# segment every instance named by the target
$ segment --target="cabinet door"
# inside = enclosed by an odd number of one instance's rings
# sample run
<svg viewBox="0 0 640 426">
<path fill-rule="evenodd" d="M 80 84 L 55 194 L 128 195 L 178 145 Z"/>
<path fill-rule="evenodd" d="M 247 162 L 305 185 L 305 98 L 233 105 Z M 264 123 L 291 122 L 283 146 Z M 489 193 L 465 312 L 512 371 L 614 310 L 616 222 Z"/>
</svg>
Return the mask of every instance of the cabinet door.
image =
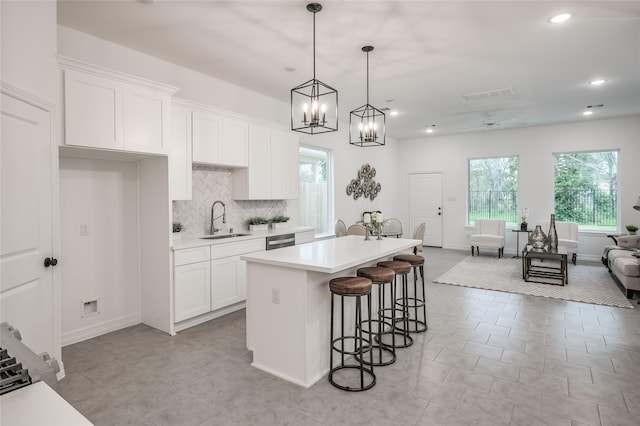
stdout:
<svg viewBox="0 0 640 426">
<path fill-rule="evenodd" d="M 174 269 L 174 305 L 175 315 L 174 322 L 182 321 L 211 311 L 211 275 L 210 262 L 206 261 L 187 265 L 177 266 Z"/>
<path fill-rule="evenodd" d="M 225 118 L 223 122 L 223 129 L 220 147 L 220 160 L 221 164 L 225 165 L 243 167 L 247 167 L 248 163 L 248 140 L 249 126 L 246 121 L 235 119 Z"/>
<path fill-rule="evenodd" d="M 271 178 L 270 173 L 270 132 L 269 128 L 252 124 L 250 127 L 250 133 L 249 144 L 250 150 L 248 172 L 248 199 L 270 199 Z"/>
<path fill-rule="evenodd" d="M 167 133 L 169 114 L 169 96 L 161 93 L 143 88 L 124 85 L 123 91 L 123 148 L 127 151 L 160 154 L 169 154 L 169 138 Z"/>
<path fill-rule="evenodd" d="M 270 173 L 271 179 L 271 199 L 298 199 L 298 144 L 297 137 L 289 132 L 277 130 L 272 130 L 271 135 L 270 161 L 271 165 Z"/>
<path fill-rule="evenodd" d="M 192 119 L 193 123 L 192 135 L 193 147 L 192 151 L 193 157 L 193 162 L 212 164 L 219 164 L 220 160 L 219 152 L 219 148 L 222 131 L 223 117 L 212 112 L 201 110 L 194 110 Z"/>
<path fill-rule="evenodd" d="M 71 70 L 65 70 L 65 144 L 68 145 L 123 150 L 122 123 L 122 85 L 114 80 Z"/>
<path fill-rule="evenodd" d="M 241 301 L 245 300 L 245 287 L 242 281 L 244 273 L 240 268 L 244 267 L 238 255 L 224 258 L 212 260 L 211 265 L 212 276 L 211 285 L 211 306 L 213 310 L 225 307 Z"/>
<path fill-rule="evenodd" d="M 171 117 L 171 149 L 169 157 L 170 171 L 170 188 L 172 200 L 192 200 L 192 142 L 191 109 L 177 105 L 173 105 Z"/>
</svg>

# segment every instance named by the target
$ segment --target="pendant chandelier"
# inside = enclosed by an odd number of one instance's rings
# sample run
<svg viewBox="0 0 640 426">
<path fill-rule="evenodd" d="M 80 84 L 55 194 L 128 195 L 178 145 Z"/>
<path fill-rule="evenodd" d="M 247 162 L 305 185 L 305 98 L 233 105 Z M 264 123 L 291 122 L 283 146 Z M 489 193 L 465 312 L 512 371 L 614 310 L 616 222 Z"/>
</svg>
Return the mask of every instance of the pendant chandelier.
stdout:
<svg viewBox="0 0 640 426">
<path fill-rule="evenodd" d="M 291 90 L 291 130 L 309 134 L 315 134 L 336 131 L 338 130 L 338 94 L 336 90 L 316 79 L 315 36 L 315 21 L 316 13 L 322 10 L 322 6 L 317 3 L 311 3 L 307 5 L 307 10 L 313 13 L 313 78 Z"/>
<path fill-rule="evenodd" d="M 373 146 L 380 146 L 385 145 L 386 122 L 385 113 L 369 104 L 369 53 L 375 48 L 372 46 L 364 46 L 361 50 L 367 54 L 367 73 L 366 82 L 367 86 L 366 93 L 366 104 L 350 112 L 350 144 L 362 147 Z"/>
</svg>

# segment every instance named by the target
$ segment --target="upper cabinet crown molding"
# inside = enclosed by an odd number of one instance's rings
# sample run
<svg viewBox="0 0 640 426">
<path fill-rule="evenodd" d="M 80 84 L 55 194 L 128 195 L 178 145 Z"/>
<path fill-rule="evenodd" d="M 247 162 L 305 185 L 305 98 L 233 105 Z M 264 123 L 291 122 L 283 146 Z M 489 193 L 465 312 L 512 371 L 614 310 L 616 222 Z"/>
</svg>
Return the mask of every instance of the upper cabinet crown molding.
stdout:
<svg viewBox="0 0 640 426">
<path fill-rule="evenodd" d="M 89 74 L 94 74 L 102 77 L 106 77 L 121 82 L 135 85 L 139 87 L 144 87 L 150 90 L 160 90 L 172 95 L 180 89 L 174 86 L 158 82 L 134 75 L 93 64 L 69 57 L 58 55 L 57 58 L 60 68 L 67 70 L 74 70 Z"/>
<path fill-rule="evenodd" d="M 64 72 L 64 145 L 114 150 L 119 151 L 165 155 L 170 154 L 170 119 L 171 97 L 177 88 L 68 58 L 59 57 L 59 63 Z"/>
</svg>

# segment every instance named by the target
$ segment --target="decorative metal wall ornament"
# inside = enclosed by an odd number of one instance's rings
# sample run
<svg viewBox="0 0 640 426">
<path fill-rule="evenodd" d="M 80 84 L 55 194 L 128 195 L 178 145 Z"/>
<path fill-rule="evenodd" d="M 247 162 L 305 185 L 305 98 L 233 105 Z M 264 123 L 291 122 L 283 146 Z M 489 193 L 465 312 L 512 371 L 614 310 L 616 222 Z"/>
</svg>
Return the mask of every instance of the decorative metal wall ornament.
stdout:
<svg viewBox="0 0 640 426">
<path fill-rule="evenodd" d="M 309 134 L 314 134 L 337 131 L 338 129 L 338 94 L 337 90 L 322 82 L 316 79 L 316 57 L 315 53 L 316 37 L 315 24 L 316 14 L 322 10 L 322 6 L 318 3 L 309 3 L 306 8 L 309 12 L 313 13 L 313 78 L 299 85 L 291 90 L 291 130 Z"/>
<path fill-rule="evenodd" d="M 376 169 L 368 164 L 364 164 L 359 170 L 357 179 L 352 179 L 346 189 L 347 195 L 352 195 L 355 200 L 363 196 L 373 201 L 381 190 L 381 184 L 376 182 L 373 178 L 376 176 Z"/>
<path fill-rule="evenodd" d="M 386 120 L 384 112 L 369 104 L 369 53 L 374 50 L 374 46 L 363 46 L 362 51 L 366 53 L 366 104 L 350 112 L 350 144 L 362 147 L 375 146 L 381 146 L 385 145 L 386 135 Z"/>
</svg>

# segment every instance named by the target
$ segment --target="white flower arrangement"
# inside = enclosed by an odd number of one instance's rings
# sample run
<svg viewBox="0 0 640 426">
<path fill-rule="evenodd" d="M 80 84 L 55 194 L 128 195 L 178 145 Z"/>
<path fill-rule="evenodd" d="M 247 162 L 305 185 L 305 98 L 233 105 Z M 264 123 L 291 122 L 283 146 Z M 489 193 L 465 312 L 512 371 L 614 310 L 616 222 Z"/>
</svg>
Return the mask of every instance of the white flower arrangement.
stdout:
<svg viewBox="0 0 640 426">
<path fill-rule="evenodd" d="M 518 213 L 521 219 L 521 223 L 527 223 L 527 219 L 528 213 L 529 213 L 528 208 L 520 208 L 518 211 Z"/>
</svg>

